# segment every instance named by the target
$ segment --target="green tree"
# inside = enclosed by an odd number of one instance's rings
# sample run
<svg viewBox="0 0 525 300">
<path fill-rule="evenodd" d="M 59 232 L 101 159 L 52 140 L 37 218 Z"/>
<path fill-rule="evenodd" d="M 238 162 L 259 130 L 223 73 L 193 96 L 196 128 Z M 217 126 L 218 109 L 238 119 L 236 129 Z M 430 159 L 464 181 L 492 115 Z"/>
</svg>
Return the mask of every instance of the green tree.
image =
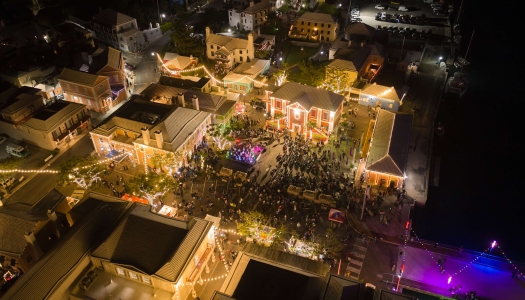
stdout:
<svg viewBox="0 0 525 300">
<path fill-rule="evenodd" d="M 324 80 L 325 74 L 325 70 L 324 66 L 318 63 L 313 62 L 313 60 L 309 59 L 303 59 L 305 60 L 301 60 L 299 64 L 299 68 L 302 74 L 306 76 L 311 81 L 312 85 L 317 86 L 319 86 Z"/>
<path fill-rule="evenodd" d="M 162 174 L 158 174 L 154 172 L 151 172 L 147 174 L 138 174 L 130 178 L 127 185 L 128 189 L 134 194 L 146 199 L 153 207 L 154 203 L 157 198 L 162 199 L 168 191 L 176 187 L 176 183 L 172 177 L 168 175 Z"/>
<path fill-rule="evenodd" d="M 255 58 L 264 59 L 266 59 L 271 55 L 272 51 L 270 50 L 256 50 L 254 54 Z"/>
<path fill-rule="evenodd" d="M 287 71 L 288 64 L 287 64 L 283 62 L 281 66 L 281 67 L 277 73 L 275 73 L 276 82 L 277 86 L 280 86 L 286 82 L 287 76 L 288 76 Z"/>
<path fill-rule="evenodd" d="M 205 46 L 198 38 L 194 38 L 194 33 L 193 29 L 177 21 L 173 26 L 171 38 L 179 54 L 188 56 L 191 55 L 198 57 L 204 56 L 205 52 Z"/>
<path fill-rule="evenodd" d="M 311 239 L 307 243 L 313 250 L 313 255 L 318 258 L 320 254 L 332 258 L 337 257 L 337 254 L 341 252 L 344 247 L 339 238 L 331 227 L 327 231 L 325 236 L 315 234 L 311 236 Z"/>
<path fill-rule="evenodd" d="M 8 176 L 9 173 L 6 172 L 5 171 L 17 169 L 19 165 L 23 158 L 12 156 L 11 156 L 1 159 L 0 159 L 0 170 L 4 171 L 4 172 L 0 172 L 0 179 L 4 180 L 3 179 Z"/>
<path fill-rule="evenodd" d="M 325 82 L 328 87 L 328 89 L 332 91 L 337 93 L 345 91 L 350 87 L 350 77 L 348 73 L 340 69 L 334 68 L 327 68 L 326 71 L 326 80 Z"/>
<path fill-rule="evenodd" d="M 151 157 L 151 161 L 154 165 L 155 167 L 160 168 L 169 168 L 167 169 L 173 170 L 177 168 L 180 164 L 182 158 L 180 153 L 178 152 L 168 152 L 167 154 L 161 155 L 157 153 L 153 156 Z"/>
<path fill-rule="evenodd" d="M 270 227 L 275 229 L 268 235 L 268 240 L 272 240 L 273 243 L 279 243 L 284 235 L 289 232 L 289 227 L 282 223 L 278 223 L 275 228 L 272 225 L 272 218 L 260 212 L 256 211 L 249 211 L 241 213 L 241 220 L 243 221 L 237 223 L 237 230 L 241 235 L 248 236 L 260 241 L 262 233 L 267 234 L 261 231 L 265 226 Z"/>
<path fill-rule="evenodd" d="M 93 184 L 101 180 L 100 174 L 105 170 L 106 166 L 100 163 L 96 157 L 92 156 L 75 156 L 65 162 L 60 166 L 58 183 L 62 185 L 71 183 L 75 183 L 86 190 L 90 189 Z"/>
<path fill-rule="evenodd" d="M 215 143 L 218 148 L 218 149 L 223 150 L 225 149 L 226 145 L 231 145 L 231 141 L 233 141 L 233 137 L 230 136 L 231 131 L 232 129 L 229 123 L 228 124 L 224 124 L 214 123 L 216 124 L 211 124 L 207 125 L 207 134 L 212 137 L 212 139 Z"/>
</svg>

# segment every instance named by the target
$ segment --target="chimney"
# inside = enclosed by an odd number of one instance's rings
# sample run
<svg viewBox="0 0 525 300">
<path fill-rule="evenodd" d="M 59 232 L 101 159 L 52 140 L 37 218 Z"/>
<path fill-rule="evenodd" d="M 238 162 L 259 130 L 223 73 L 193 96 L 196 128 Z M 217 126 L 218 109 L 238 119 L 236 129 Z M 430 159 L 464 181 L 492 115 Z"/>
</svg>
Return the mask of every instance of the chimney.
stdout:
<svg viewBox="0 0 525 300">
<path fill-rule="evenodd" d="M 150 143 L 150 137 L 148 128 L 144 127 L 142 129 L 141 127 L 142 136 L 144 140 L 144 144 L 147 145 L 151 144 Z"/>
<path fill-rule="evenodd" d="M 260 26 L 257 26 L 257 33 L 259 37 L 261 33 L 260 32 Z"/>
<path fill-rule="evenodd" d="M 63 232 L 62 227 L 59 223 L 58 220 L 58 218 L 55 211 L 48 209 L 46 215 L 47 213 L 48 218 L 52 223 L 55 232 L 54 232 L 57 237 L 60 238 Z"/>
<path fill-rule="evenodd" d="M 155 131 L 155 137 L 157 145 L 158 148 L 161 149 L 163 148 L 163 138 L 162 131 L 158 130 L 159 131 Z"/>
<path fill-rule="evenodd" d="M 28 244 L 29 243 L 30 244 L 32 249 L 33 249 L 34 255 L 35 256 L 34 259 L 37 260 L 43 255 L 43 252 L 39 245 L 33 232 L 26 232 L 24 235 L 25 238 Z"/>
<path fill-rule="evenodd" d="M 179 93 L 177 97 L 178 99 L 179 104 L 183 107 L 185 107 L 184 93 L 183 95 L 183 93 Z"/>
<path fill-rule="evenodd" d="M 248 35 L 247 52 L 248 59 L 253 59 L 254 57 L 254 50 L 253 37 L 252 33 L 249 33 Z"/>
<path fill-rule="evenodd" d="M 193 109 L 198 110 L 199 110 L 199 104 L 197 95 L 194 94 L 192 97 L 192 101 Z"/>
<path fill-rule="evenodd" d="M 250 1 L 250 7 L 254 6 L 254 1 Z"/>
<path fill-rule="evenodd" d="M 206 38 L 205 36 L 206 40 L 211 33 L 210 28 L 208 27 L 205 28 Z"/>
</svg>

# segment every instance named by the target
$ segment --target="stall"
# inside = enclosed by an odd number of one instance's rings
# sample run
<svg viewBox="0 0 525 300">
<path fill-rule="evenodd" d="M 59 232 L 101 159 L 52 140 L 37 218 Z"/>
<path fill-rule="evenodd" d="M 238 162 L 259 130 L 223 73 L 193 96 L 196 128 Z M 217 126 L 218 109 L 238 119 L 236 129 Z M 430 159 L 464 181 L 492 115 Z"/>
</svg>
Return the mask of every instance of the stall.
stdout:
<svg viewBox="0 0 525 300">
<path fill-rule="evenodd" d="M 314 202 L 319 204 L 323 204 L 328 206 L 334 208 L 336 207 L 336 203 L 334 199 L 331 195 L 321 194 L 319 196 Z"/>
<path fill-rule="evenodd" d="M 229 178 L 233 175 L 233 170 L 228 168 L 222 167 L 219 173 L 219 176 L 222 177 L 222 181 L 225 182 L 227 182 Z"/>
<path fill-rule="evenodd" d="M 247 177 L 247 173 L 238 171 L 239 172 L 235 172 L 234 177 L 235 186 L 242 186 L 242 184 L 246 181 Z"/>
<path fill-rule="evenodd" d="M 287 192 L 289 195 L 300 196 L 302 191 L 303 191 L 303 188 L 298 187 L 291 185 L 290 185 L 287 190 Z"/>
<path fill-rule="evenodd" d="M 291 238 L 286 244 L 288 247 L 288 251 L 293 254 L 315 260 L 319 259 L 314 255 L 315 253 L 314 244 L 310 243 L 310 244 L 306 243 L 299 239 L 295 239 Z"/>
<path fill-rule="evenodd" d="M 148 200 L 139 197 L 134 195 L 130 195 L 126 193 L 121 197 L 121 199 L 126 200 L 132 202 L 137 202 L 145 204 L 150 204 Z"/>
<path fill-rule="evenodd" d="M 302 198 L 311 201 L 315 201 L 316 197 L 317 199 L 318 192 L 317 190 L 313 191 L 309 190 L 305 190 L 302 194 Z"/>
<path fill-rule="evenodd" d="M 166 205 L 163 205 L 161 209 L 158 212 L 158 214 L 164 215 L 170 217 L 178 217 L 178 208 Z"/>
</svg>

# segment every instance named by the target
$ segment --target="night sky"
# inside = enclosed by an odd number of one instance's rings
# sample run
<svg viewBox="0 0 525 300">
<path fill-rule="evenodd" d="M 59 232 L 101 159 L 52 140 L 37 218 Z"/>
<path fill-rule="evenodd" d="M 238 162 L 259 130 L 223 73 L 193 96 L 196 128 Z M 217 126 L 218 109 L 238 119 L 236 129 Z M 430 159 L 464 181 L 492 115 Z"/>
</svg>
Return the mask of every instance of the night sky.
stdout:
<svg viewBox="0 0 525 300">
<path fill-rule="evenodd" d="M 441 156 L 440 187 L 430 187 L 426 208 L 416 210 L 414 228 L 421 238 L 480 251 L 488 247 L 493 240 L 497 240 L 505 252 L 513 259 L 525 262 L 525 188 L 523 172 L 525 156 L 525 137 L 523 133 L 523 96 L 519 93 L 523 88 L 523 48 L 518 46 L 522 38 L 518 16 L 510 14 L 511 8 L 500 7 L 494 3 L 487 5 L 465 1 L 465 12 L 461 23 L 463 36 L 461 52 L 464 56 L 473 28 L 475 33 L 467 59 L 472 63 L 468 69 L 470 85 L 465 97 L 447 97 L 440 107 L 437 120 L 445 124 L 445 136 L 435 137 L 434 154 Z"/>
</svg>

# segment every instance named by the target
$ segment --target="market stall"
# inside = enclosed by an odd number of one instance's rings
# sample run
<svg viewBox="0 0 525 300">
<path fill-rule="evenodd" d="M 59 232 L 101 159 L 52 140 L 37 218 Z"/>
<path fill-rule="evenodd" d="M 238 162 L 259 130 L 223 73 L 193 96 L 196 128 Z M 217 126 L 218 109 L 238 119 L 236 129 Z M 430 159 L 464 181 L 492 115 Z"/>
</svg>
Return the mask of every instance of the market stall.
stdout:
<svg viewBox="0 0 525 300">
<path fill-rule="evenodd" d="M 149 204 L 149 201 L 147 200 L 134 195 L 130 195 L 126 193 L 121 197 L 121 199 L 126 200 L 132 202 L 137 202 L 145 204 Z"/>
<path fill-rule="evenodd" d="M 247 173 L 238 171 L 239 172 L 235 172 L 234 177 L 235 186 L 240 186 L 246 181 L 247 177 Z"/>
<path fill-rule="evenodd" d="M 318 191 L 305 190 L 302 194 L 302 198 L 308 200 L 313 201 L 317 198 L 318 192 Z"/>
<path fill-rule="evenodd" d="M 289 195 L 300 196 L 300 195 L 303 190 L 303 188 L 298 187 L 291 185 L 290 185 L 287 190 L 287 192 Z"/>
<path fill-rule="evenodd" d="M 331 195 L 321 194 L 319 196 L 314 202 L 320 204 L 324 204 L 330 207 L 334 208 L 336 207 L 336 203 L 334 199 Z"/>
<path fill-rule="evenodd" d="M 161 209 L 159 210 L 158 214 L 164 215 L 170 217 L 178 217 L 178 208 L 166 205 L 163 205 Z"/>
<path fill-rule="evenodd" d="M 222 181 L 225 182 L 227 182 L 230 177 L 232 176 L 233 172 L 233 170 L 228 168 L 222 167 L 219 173 L 219 176 L 222 177 Z"/>
</svg>

